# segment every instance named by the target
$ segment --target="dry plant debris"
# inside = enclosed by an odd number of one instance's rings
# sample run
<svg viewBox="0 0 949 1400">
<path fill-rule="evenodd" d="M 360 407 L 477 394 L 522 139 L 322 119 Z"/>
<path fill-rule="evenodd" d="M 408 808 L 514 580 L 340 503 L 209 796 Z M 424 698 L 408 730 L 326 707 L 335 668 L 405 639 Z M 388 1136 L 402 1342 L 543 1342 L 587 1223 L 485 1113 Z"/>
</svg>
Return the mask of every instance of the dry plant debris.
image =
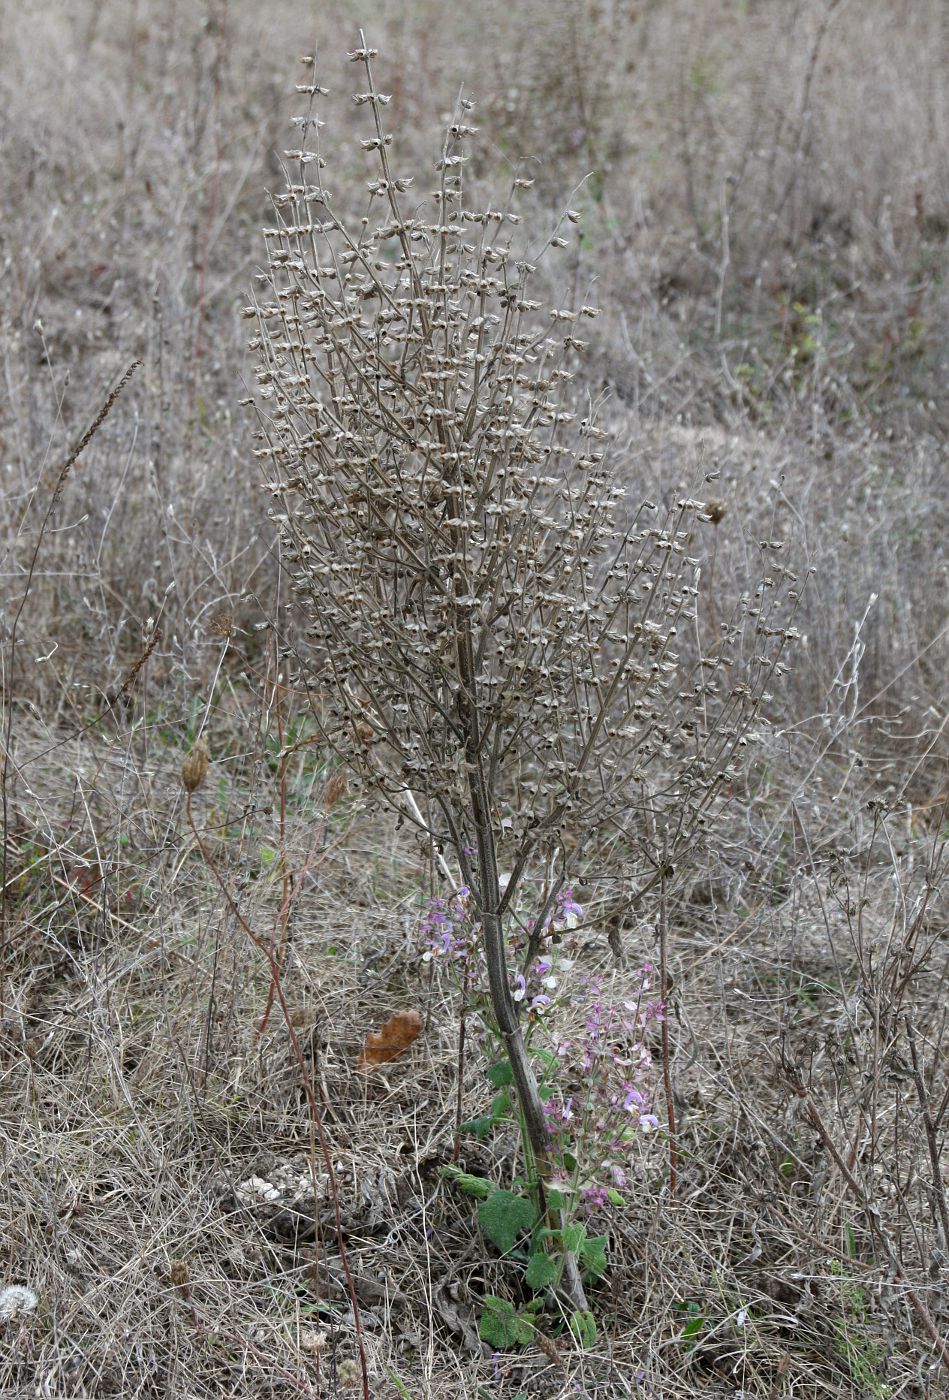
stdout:
<svg viewBox="0 0 949 1400">
<path fill-rule="evenodd" d="M 365 1046 L 357 1061 L 357 1068 L 368 1070 L 398 1058 L 411 1046 L 421 1033 L 423 1017 L 415 1010 L 393 1012 L 379 1032 L 369 1032 L 366 1038 Z"/>
</svg>

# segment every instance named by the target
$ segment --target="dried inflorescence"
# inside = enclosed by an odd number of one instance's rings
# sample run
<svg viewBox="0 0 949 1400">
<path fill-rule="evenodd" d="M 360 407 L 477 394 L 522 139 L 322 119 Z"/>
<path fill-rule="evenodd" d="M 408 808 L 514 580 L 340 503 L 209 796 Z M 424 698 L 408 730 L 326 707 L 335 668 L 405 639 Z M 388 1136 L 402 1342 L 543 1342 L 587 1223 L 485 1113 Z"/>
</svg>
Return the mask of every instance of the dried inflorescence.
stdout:
<svg viewBox="0 0 949 1400">
<path fill-rule="evenodd" d="M 301 660 L 329 698 L 326 734 L 354 771 L 399 806 L 408 790 L 425 800 L 402 810 L 457 855 L 466 881 L 477 887 L 471 776 L 477 766 L 493 805 L 494 836 L 510 846 L 508 900 L 530 860 L 618 835 L 671 828 L 665 849 L 693 827 L 742 744 L 783 635 L 766 595 L 781 578 L 775 569 L 745 610 L 768 637 L 736 683 L 727 674 L 748 636 L 740 616 L 722 630 L 713 653 L 680 660 L 677 637 L 694 630 L 699 562 L 687 552 L 696 520 L 721 519 L 718 503 L 674 497 L 664 508 L 645 501 L 632 510 L 607 455 L 607 435 L 574 384 L 594 305 L 544 307 L 530 292 L 539 257 L 568 243 L 579 215 L 570 209 L 532 254 L 516 203 L 527 180 L 515 178 L 506 199 L 487 207 L 472 200 L 465 178 L 472 103 L 462 98 L 448 127 L 428 201 L 405 197 L 413 181 L 392 167 L 393 145 L 372 71 L 373 49 L 350 54 L 366 75 L 355 101 L 367 113 L 368 214 L 350 225 L 334 215 L 314 108 L 297 120 L 301 146 L 288 152 L 287 187 L 277 196 L 259 297 L 245 312 L 255 323 L 259 447 L 295 586 L 307 619 L 310 650 Z M 312 73 L 299 90 L 314 100 L 324 92 Z"/>
<path fill-rule="evenodd" d="M 189 795 L 196 791 L 203 783 L 207 775 L 210 764 L 210 750 L 207 740 L 203 736 L 198 738 L 182 763 L 181 770 L 182 784 Z"/>
</svg>

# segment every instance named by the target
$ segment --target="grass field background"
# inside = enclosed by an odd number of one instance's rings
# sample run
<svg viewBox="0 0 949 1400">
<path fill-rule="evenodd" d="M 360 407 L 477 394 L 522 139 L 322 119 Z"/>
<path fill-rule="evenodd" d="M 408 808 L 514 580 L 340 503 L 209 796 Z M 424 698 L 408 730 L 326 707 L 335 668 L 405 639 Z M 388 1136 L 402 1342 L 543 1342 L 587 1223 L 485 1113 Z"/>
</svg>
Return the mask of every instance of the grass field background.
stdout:
<svg viewBox="0 0 949 1400">
<path fill-rule="evenodd" d="M 949 697 L 947 375 L 949 364 L 949 11 L 937 0 L 721 0 L 433 5 L 139 1 L 0 3 L 0 438 L 2 573 L 4 929 L 0 1026 L 0 1284 L 32 1289 L 36 1307 L 0 1310 L 0 1392 L 11 1397 L 197 1397 L 359 1393 L 356 1334 L 327 1179 L 286 1024 L 274 1011 L 261 1034 L 271 974 L 255 941 L 284 940 L 289 1017 L 324 1110 L 373 1395 L 511 1400 L 518 1396 L 936 1397 L 946 1389 L 946 827 Z M 585 1349 L 553 1325 L 539 1343 L 498 1353 L 477 1338 L 482 1297 L 516 1290 L 463 1200 L 438 1175 L 452 1153 L 457 1091 L 458 994 L 421 959 L 418 924 L 435 876 L 425 851 L 357 791 L 326 795 L 335 762 L 313 731 L 309 697 L 289 684 L 286 640 L 301 640 L 253 449 L 245 307 L 260 266 L 307 53 L 318 57 L 328 181 L 337 209 L 358 220 L 365 202 L 364 112 L 350 100 L 360 25 L 373 45 L 399 166 L 426 192 L 459 89 L 475 100 L 472 178 L 487 198 L 520 168 L 535 180 L 523 203 L 527 246 L 572 206 L 584 223 L 543 290 L 600 306 L 577 395 L 599 400 L 629 492 L 659 499 L 710 474 L 724 514 L 693 543 L 703 568 L 700 623 L 713 629 L 757 578 L 759 540 L 781 539 L 783 563 L 804 581 L 786 673 L 765 706 L 760 739 L 708 839 L 678 874 L 671 917 L 670 1067 L 680 1135 L 680 1188 L 669 1201 L 660 1134 L 628 1165 L 624 1204 L 601 1221 L 611 1263 L 593 1298 L 599 1337 Z M 572 957 L 619 1004 L 657 948 L 654 913 L 623 915 L 612 871 L 587 871 Z M 424 1033 L 404 1057 L 370 1076 L 355 1067 L 367 1034 L 405 1005 L 420 1008 Z M 188 823 L 179 767 L 202 732 L 213 761 Z M 509 1181 L 515 1143 L 502 1136 L 467 1149 L 468 1169 Z M 483 1052 L 473 1035 L 461 1085 L 466 1112 L 484 1112 Z M 62 468 L 132 362 L 140 364 L 69 471 Z M 577 1034 L 576 1012 L 563 1005 L 562 1035 Z"/>
</svg>

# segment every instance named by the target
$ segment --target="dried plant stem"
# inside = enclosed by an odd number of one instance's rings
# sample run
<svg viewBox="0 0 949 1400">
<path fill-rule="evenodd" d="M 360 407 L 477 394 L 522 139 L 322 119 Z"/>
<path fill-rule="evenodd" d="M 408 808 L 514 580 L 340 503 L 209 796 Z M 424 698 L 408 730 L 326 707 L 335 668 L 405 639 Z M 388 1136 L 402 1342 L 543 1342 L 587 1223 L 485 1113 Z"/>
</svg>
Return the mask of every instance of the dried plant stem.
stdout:
<svg viewBox="0 0 949 1400">
<path fill-rule="evenodd" d="M 667 884 L 669 869 L 664 865 L 660 872 L 659 916 L 660 972 L 660 995 L 663 1006 L 663 1018 L 661 1024 L 662 1069 L 667 1112 L 669 1185 L 670 1200 L 675 1201 L 677 1186 L 677 1131 L 671 1071 L 668 1014 L 668 995 L 669 991 L 667 957 L 668 947 L 668 917 Z"/>
<path fill-rule="evenodd" d="M 883 1228 L 878 1211 L 841 1154 L 824 1123 L 819 1110 L 812 1097 L 796 1078 L 791 1076 L 796 1092 L 803 1098 L 806 1110 L 824 1145 L 865 1214 L 891 1269 L 894 1280 L 903 1285 L 907 1298 L 914 1309 L 931 1341 L 944 1369 L 949 1372 L 949 1344 L 941 1335 L 926 1304 L 907 1279 L 898 1255 Z"/>
<path fill-rule="evenodd" d="M 934 1123 L 919 1060 L 916 1033 L 911 1019 L 908 1014 L 905 1019 L 907 1037 L 912 1059 L 913 1079 L 924 1127 L 932 1171 L 932 1191 L 938 1208 L 943 1234 L 943 1248 L 949 1248 L 949 1217 L 936 1127 Z"/>
<path fill-rule="evenodd" d="M 286 799 L 288 754 L 285 747 L 284 688 L 281 684 L 279 674 L 275 674 L 274 699 L 280 757 L 279 776 L 279 842 L 282 888 L 281 906 L 271 934 L 270 945 L 274 960 L 279 968 L 284 968 L 289 939 L 291 903 L 294 895 L 294 881 L 286 860 Z M 258 1028 L 258 1036 L 263 1035 L 269 1021 L 275 994 L 275 984 L 272 980 L 268 995 L 265 1011 Z M 321 817 L 317 838 L 321 835 L 324 822 Z M 278 666 L 278 658 L 275 657 L 275 671 Z"/>
<path fill-rule="evenodd" d="M 3 753 L 0 765 L 0 806 L 2 810 L 2 856 L 0 860 L 0 1011 L 5 1003 L 5 982 L 3 971 L 8 934 L 9 910 L 8 895 L 9 769 L 12 743 L 13 713 L 12 687 L 14 676 L 19 626 L 30 592 L 44 538 L 55 509 L 61 498 L 68 477 L 77 460 L 104 422 L 118 398 L 142 362 L 136 360 L 131 362 L 100 408 L 95 418 L 71 449 L 59 470 L 49 502 L 39 527 L 36 541 L 27 570 L 25 585 L 12 618 L 7 664 L 8 682 L 4 698 L 6 706 L 3 739 Z"/>
<path fill-rule="evenodd" d="M 338 1189 L 333 1161 L 320 1110 L 307 1070 L 304 1056 L 285 997 L 279 968 L 272 947 L 255 933 L 241 912 L 202 840 L 194 819 L 192 808 L 192 795 L 190 791 L 186 794 L 186 810 L 187 820 L 203 859 L 218 885 L 231 912 L 249 938 L 262 953 L 269 964 L 273 986 L 282 1014 L 310 1112 L 311 1122 L 317 1133 L 332 1198 L 337 1243 L 351 1307 L 361 1370 L 363 1400 L 370 1400 L 367 1359 L 360 1310 L 346 1247 Z"/>
</svg>

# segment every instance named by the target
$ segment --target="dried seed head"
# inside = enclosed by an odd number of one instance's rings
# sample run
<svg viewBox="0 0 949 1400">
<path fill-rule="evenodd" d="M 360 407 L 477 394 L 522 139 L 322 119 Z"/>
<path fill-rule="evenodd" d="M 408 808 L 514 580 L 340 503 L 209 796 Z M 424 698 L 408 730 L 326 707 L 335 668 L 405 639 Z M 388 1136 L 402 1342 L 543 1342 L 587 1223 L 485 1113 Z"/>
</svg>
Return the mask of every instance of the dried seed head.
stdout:
<svg viewBox="0 0 949 1400">
<path fill-rule="evenodd" d="M 338 768 L 332 774 L 326 783 L 324 793 L 324 804 L 327 810 L 333 807 L 347 792 L 347 777 L 344 768 Z"/>
<path fill-rule="evenodd" d="M 186 757 L 182 765 L 181 774 L 182 782 L 186 790 L 190 794 L 197 790 L 203 782 L 207 774 L 210 763 L 210 753 L 207 741 L 202 735 L 196 742 Z"/>
<path fill-rule="evenodd" d="M 346 1358 L 337 1364 L 337 1379 L 341 1388 L 348 1389 L 355 1387 L 359 1379 L 359 1371 L 356 1363 L 353 1359 Z"/>
<path fill-rule="evenodd" d="M 228 607 L 222 607 L 213 614 L 209 624 L 209 629 L 212 634 L 229 640 L 234 634 L 234 615 Z"/>
<path fill-rule="evenodd" d="M 30 1288 L 20 1285 L 10 1285 L 0 1290 L 0 1321 L 7 1321 L 34 1310 L 38 1303 L 37 1295 Z"/>
</svg>

